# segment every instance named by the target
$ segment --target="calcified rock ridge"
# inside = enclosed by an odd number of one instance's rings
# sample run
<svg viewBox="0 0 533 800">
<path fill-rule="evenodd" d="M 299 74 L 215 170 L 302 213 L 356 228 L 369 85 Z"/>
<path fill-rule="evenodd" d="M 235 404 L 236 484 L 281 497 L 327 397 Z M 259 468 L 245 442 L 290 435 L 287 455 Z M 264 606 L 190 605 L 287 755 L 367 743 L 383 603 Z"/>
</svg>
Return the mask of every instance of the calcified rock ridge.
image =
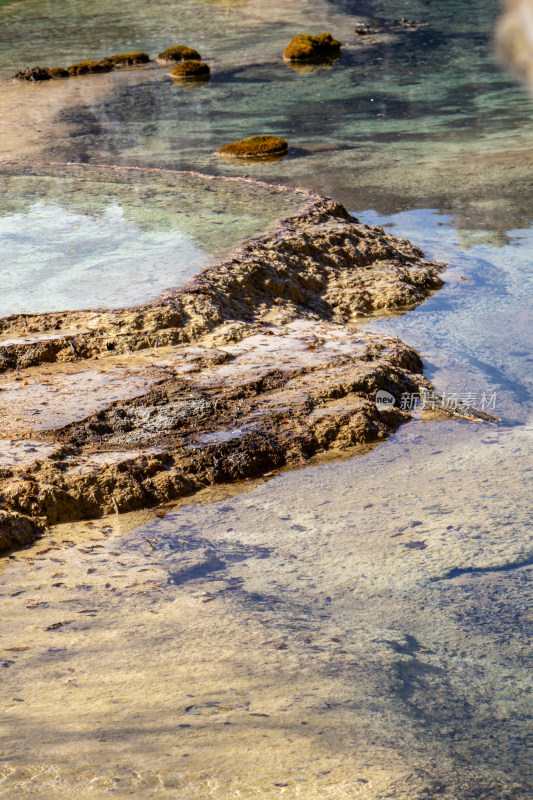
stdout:
<svg viewBox="0 0 533 800">
<path fill-rule="evenodd" d="M 50 524 L 165 503 L 212 484 L 259 476 L 286 465 L 303 463 L 313 454 L 381 440 L 410 416 L 398 408 L 378 409 L 373 398 L 380 388 L 398 397 L 425 384 L 420 357 L 398 339 L 357 329 L 354 324 L 364 316 L 413 306 L 441 286 L 442 264 L 426 261 L 418 248 L 377 228 L 359 224 L 340 204 L 304 191 L 301 213 L 278 223 L 274 232 L 248 243 L 227 260 L 203 271 L 185 286 L 136 308 L 10 316 L 0 321 L 0 418 L 4 434 L 0 446 L 0 492 L 5 509 L 34 519 L 36 536 L 43 520 Z"/>
</svg>

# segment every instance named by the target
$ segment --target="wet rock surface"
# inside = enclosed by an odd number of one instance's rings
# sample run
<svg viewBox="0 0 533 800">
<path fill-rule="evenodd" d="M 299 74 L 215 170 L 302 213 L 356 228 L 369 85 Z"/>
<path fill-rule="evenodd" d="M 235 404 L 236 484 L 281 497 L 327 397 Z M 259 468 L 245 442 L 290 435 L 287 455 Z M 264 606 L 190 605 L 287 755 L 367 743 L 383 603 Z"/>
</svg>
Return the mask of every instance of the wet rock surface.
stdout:
<svg viewBox="0 0 533 800">
<path fill-rule="evenodd" d="M 30 544 L 40 537 L 45 532 L 46 528 L 42 521 L 30 518 L 28 516 L 4 509 L 0 508 L 0 550 L 8 550 Z"/>
<path fill-rule="evenodd" d="M 1 320 L 0 370 L 5 374 L 0 389 L 0 412 L 5 432 L 15 440 L 27 436 L 52 446 L 51 452 L 40 451 L 32 463 L 7 460 L 0 474 L 0 495 L 18 512 L 46 518 L 49 524 L 158 505 L 215 484 L 242 480 L 290 465 L 304 464 L 313 454 L 381 441 L 410 416 L 406 410 L 376 407 L 375 392 L 383 389 L 398 398 L 425 385 L 420 357 L 396 338 L 359 331 L 354 324 L 368 315 L 412 306 L 440 287 L 441 264 L 425 261 L 417 248 L 374 227 L 359 224 L 340 205 L 311 194 L 303 213 L 280 222 L 274 232 L 248 243 L 231 258 L 203 271 L 188 284 L 146 305 L 127 309 L 12 316 Z"/>
</svg>

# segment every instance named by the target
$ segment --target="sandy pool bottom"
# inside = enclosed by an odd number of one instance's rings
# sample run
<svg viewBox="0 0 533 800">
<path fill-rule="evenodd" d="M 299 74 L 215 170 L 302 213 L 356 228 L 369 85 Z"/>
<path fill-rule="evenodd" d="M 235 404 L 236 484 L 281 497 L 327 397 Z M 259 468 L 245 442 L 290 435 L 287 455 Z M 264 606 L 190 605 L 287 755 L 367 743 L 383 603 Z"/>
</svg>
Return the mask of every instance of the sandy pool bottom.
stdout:
<svg viewBox="0 0 533 800">
<path fill-rule="evenodd" d="M 242 485 L 244 493 L 210 496 L 156 518 L 147 513 L 56 527 L 47 538 L 3 561 L 2 573 L 0 797 L 30 797 L 292 798 L 524 798 L 528 797 L 526 742 L 531 687 L 527 670 L 531 554 L 527 539 L 526 468 L 518 476 L 516 464 L 526 465 L 530 432 L 526 427 L 504 429 L 472 423 L 415 421 L 363 458 L 281 474 L 264 483 Z"/>
</svg>

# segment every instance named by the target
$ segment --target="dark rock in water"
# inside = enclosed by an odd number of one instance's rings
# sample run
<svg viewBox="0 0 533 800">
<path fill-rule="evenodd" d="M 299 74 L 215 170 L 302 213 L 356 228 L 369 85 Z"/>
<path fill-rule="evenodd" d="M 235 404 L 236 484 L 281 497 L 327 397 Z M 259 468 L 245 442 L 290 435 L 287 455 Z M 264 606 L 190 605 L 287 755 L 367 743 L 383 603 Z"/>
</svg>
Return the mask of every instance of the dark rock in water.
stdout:
<svg viewBox="0 0 533 800">
<path fill-rule="evenodd" d="M 79 62 L 77 62 L 68 67 L 67 71 L 70 76 L 76 76 L 90 74 L 95 74 L 107 72 L 113 70 L 114 66 L 111 60 L 105 59 L 99 60 L 86 60 Z"/>
<path fill-rule="evenodd" d="M 36 67 L 24 69 L 16 73 L 13 77 L 17 79 L 31 81 L 37 81 L 48 80 L 53 76 L 49 73 L 52 72 L 46 68 L 36 66 Z"/>
<path fill-rule="evenodd" d="M 105 58 L 104 61 L 111 63 L 113 68 L 122 68 L 150 63 L 150 58 L 147 53 L 140 51 L 132 51 L 132 52 L 113 55 Z"/>
<path fill-rule="evenodd" d="M 157 62 L 162 65 L 170 65 L 179 62 L 193 60 L 201 61 L 201 55 L 195 50 L 183 45 L 178 45 L 169 48 L 158 55 Z"/>
<path fill-rule="evenodd" d="M 25 515 L 12 511 L 0 510 L 0 552 L 31 543 L 41 536 L 42 536 L 46 529 L 42 523 Z"/>
<path fill-rule="evenodd" d="M 208 65 L 203 62 L 195 60 L 188 60 L 180 63 L 172 70 L 171 75 L 173 79 L 195 79 L 208 80 L 210 76 L 210 69 Z"/>
<path fill-rule="evenodd" d="M 333 38 L 330 33 L 325 32 L 317 36 L 309 34 L 301 34 L 294 37 L 286 48 L 283 55 L 285 60 L 292 61 L 302 61 L 336 55 L 340 54 L 341 43 Z"/>
<path fill-rule="evenodd" d="M 221 156 L 233 158 L 251 158 L 260 159 L 272 157 L 280 157 L 286 155 L 288 151 L 288 145 L 287 141 L 279 137 L 273 136 L 256 136 L 243 139 L 226 145 L 219 149 L 216 154 Z"/>
<path fill-rule="evenodd" d="M 59 67 L 55 67 L 48 69 L 49 75 L 51 79 L 69 78 L 69 73 L 65 68 Z"/>
</svg>

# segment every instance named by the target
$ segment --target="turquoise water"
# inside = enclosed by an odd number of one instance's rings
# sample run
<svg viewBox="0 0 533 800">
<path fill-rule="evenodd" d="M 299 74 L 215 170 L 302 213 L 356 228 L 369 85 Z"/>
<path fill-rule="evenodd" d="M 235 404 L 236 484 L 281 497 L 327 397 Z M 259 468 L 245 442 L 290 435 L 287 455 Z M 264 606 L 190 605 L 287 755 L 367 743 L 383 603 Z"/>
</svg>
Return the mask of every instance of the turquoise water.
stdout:
<svg viewBox="0 0 533 800">
<path fill-rule="evenodd" d="M 96 2 L 90 9 L 80 3 L 22 2 L 2 5 L 0 72 L 7 78 L 17 67 L 35 63 L 60 64 L 140 46 L 152 55 L 177 40 L 196 46 L 212 68 L 212 80 L 195 91 L 173 84 L 164 68 L 156 67 L 33 86 L 2 84 L 0 100 L 24 120 L 17 134 L 27 148 L 26 137 L 32 135 L 33 148 L 45 159 L 154 165 L 232 174 L 249 174 L 286 183 L 310 185 L 345 202 L 352 209 L 373 207 L 385 215 L 408 207 L 435 208 L 455 216 L 458 227 L 505 230 L 530 225 L 533 115 L 527 92 L 500 68 L 492 56 L 492 28 L 500 8 L 497 0 L 486 2 L 382 2 L 374 3 L 310 1 L 275 5 L 273 15 L 257 0 L 234 7 L 191 0 L 181 0 L 178 15 L 166 4 Z M 331 29 L 344 43 L 342 58 L 331 68 L 303 75 L 286 66 L 279 55 L 294 31 Z M 291 144 L 290 156 L 277 164 L 227 165 L 212 154 L 226 142 L 259 133 L 284 135 Z M 413 32 L 401 32 L 381 40 L 359 40 L 354 31 L 357 21 L 405 16 L 428 24 Z M 23 113 L 26 104 L 32 104 L 33 132 Z M 16 142 L 12 134 L 0 152 L 13 153 Z"/>
<path fill-rule="evenodd" d="M 470 404 L 480 407 L 484 395 L 499 424 L 414 420 L 365 457 L 282 474 L 240 496 L 180 509 L 112 541 L 95 568 L 76 553 L 68 562 L 73 584 L 63 591 L 92 610 L 82 634 L 52 633 L 64 638 L 27 666 L 28 685 L 41 681 L 28 711 L 12 702 L 13 733 L 2 742 L 5 797 L 22 785 L 24 796 L 115 792 L 115 796 L 248 798 L 264 796 L 434 800 L 524 800 L 531 796 L 527 743 L 531 728 L 530 498 L 531 472 L 531 256 L 533 245 L 533 101 L 492 58 L 492 30 L 499 8 L 498 2 L 324 2 L 216 4 L 188 0 L 178 3 L 1 3 L 0 73 L 6 77 L 25 63 L 60 64 L 137 47 L 156 53 L 177 39 L 198 48 L 214 68 L 211 82 L 193 91 L 174 85 L 159 67 L 41 86 L 0 85 L 0 153 L 63 160 L 188 168 L 303 184 L 340 198 L 362 221 L 381 224 L 450 264 L 444 289 L 408 315 L 367 322 L 371 329 L 395 334 L 423 353 L 426 373 L 441 393 L 471 395 Z M 331 68 L 300 75 L 281 62 L 282 45 L 298 30 L 329 30 L 344 42 L 342 58 Z M 275 164 L 226 164 L 212 156 L 219 145 L 255 132 L 285 135 L 292 146 L 288 157 Z M 353 31 L 356 22 L 378 16 L 415 19 L 428 25 L 381 40 L 359 42 Z M 31 596 L 52 601 L 56 564 L 28 575 L 25 564 L 6 568 L 9 590 L 30 584 Z M 133 572 L 158 578 L 162 593 L 138 597 L 130 587 Z M 74 698 L 61 659 L 80 674 Z M 110 594 L 119 584 L 128 599 L 111 606 Z M 18 124 L 4 135 L 5 108 Z M 58 708 L 65 709 L 62 724 L 52 724 Z"/>
</svg>

